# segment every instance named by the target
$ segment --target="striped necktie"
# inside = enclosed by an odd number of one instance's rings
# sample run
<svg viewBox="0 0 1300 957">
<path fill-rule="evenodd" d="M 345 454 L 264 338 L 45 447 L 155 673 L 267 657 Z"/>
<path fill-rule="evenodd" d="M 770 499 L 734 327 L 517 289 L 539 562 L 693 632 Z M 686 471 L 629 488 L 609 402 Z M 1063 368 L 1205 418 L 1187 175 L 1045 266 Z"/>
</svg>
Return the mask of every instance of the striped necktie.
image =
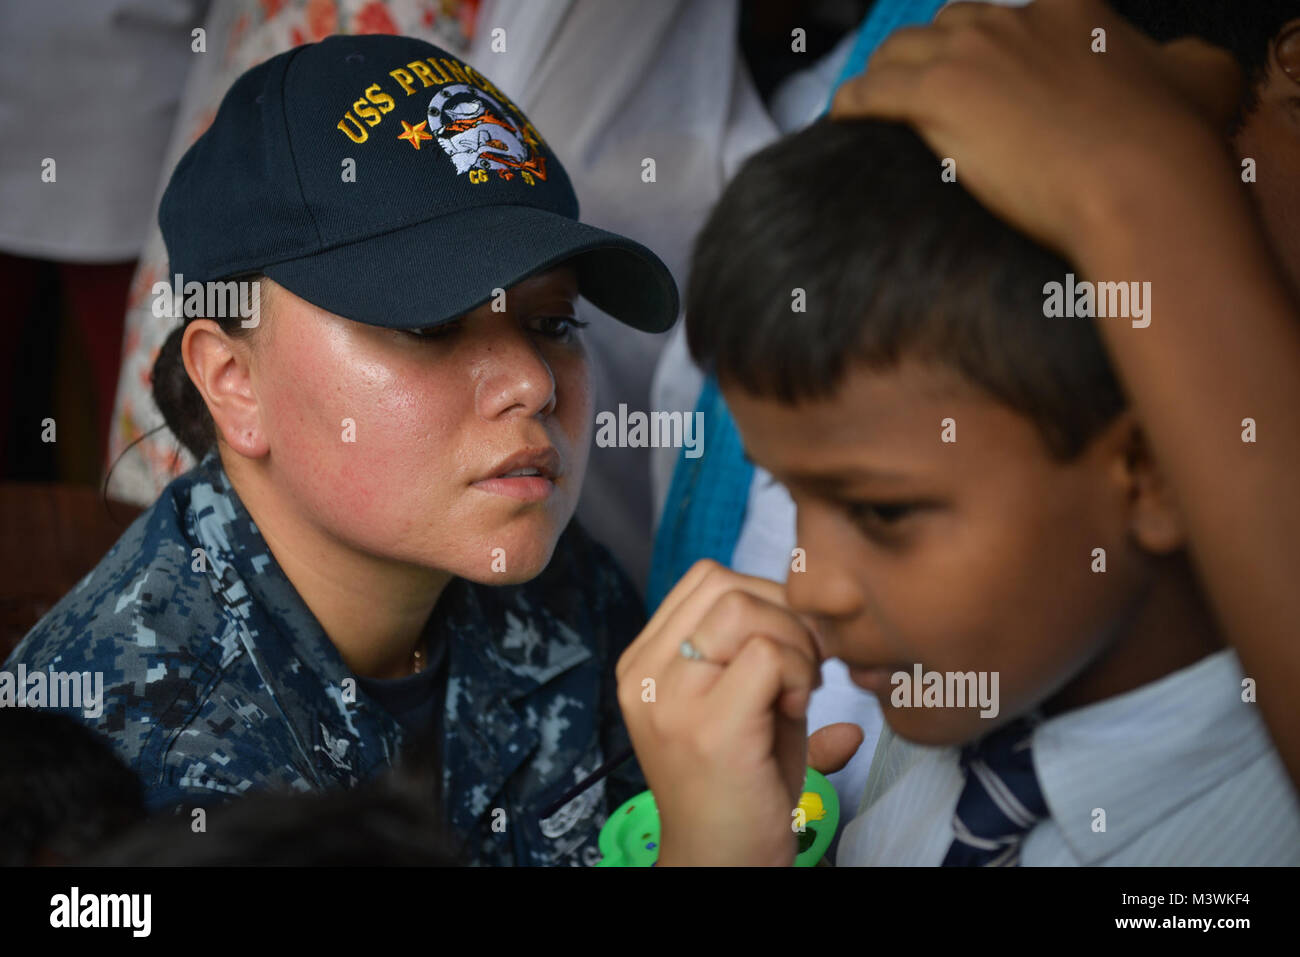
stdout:
<svg viewBox="0 0 1300 957">
<path fill-rule="evenodd" d="M 943 862 L 943 866 L 1019 866 L 1022 841 L 1039 821 L 1050 814 L 1033 766 L 1031 744 L 1033 730 L 1038 721 L 1037 716 L 1018 719 L 963 749 L 961 760 L 966 779 L 953 819 L 954 840 Z"/>
</svg>

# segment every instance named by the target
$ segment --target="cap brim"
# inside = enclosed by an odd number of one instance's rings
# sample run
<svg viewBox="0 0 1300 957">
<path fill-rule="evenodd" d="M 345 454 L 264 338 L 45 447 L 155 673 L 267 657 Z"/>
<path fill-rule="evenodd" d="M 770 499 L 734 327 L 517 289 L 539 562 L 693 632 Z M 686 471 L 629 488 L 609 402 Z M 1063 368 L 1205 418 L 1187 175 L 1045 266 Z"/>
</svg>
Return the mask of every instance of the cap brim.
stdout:
<svg viewBox="0 0 1300 957">
<path fill-rule="evenodd" d="M 580 294 L 598 308 L 629 326 L 648 332 L 664 332 L 675 323 L 679 306 L 678 290 L 669 269 L 651 250 L 629 239 L 541 209 L 525 206 L 487 206 L 466 210 L 322 252 L 265 266 L 260 271 L 298 296 L 330 312 L 371 325 L 404 329 L 429 327 L 461 316 L 491 299 L 495 288 L 507 288 L 533 275 L 570 260 L 577 271 Z"/>
</svg>

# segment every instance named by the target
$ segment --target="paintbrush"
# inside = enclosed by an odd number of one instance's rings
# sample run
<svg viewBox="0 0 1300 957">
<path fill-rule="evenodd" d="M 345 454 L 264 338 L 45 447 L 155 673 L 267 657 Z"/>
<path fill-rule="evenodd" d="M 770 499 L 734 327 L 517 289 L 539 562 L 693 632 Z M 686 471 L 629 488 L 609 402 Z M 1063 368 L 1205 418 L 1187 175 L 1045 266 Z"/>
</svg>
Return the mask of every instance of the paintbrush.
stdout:
<svg viewBox="0 0 1300 957">
<path fill-rule="evenodd" d="M 541 812 L 540 819 L 548 818 L 560 810 L 563 806 L 607 776 L 634 755 L 634 750 L 629 747 L 600 766 L 591 774 L 577 784 L 549 806 Z"/>
</svg>

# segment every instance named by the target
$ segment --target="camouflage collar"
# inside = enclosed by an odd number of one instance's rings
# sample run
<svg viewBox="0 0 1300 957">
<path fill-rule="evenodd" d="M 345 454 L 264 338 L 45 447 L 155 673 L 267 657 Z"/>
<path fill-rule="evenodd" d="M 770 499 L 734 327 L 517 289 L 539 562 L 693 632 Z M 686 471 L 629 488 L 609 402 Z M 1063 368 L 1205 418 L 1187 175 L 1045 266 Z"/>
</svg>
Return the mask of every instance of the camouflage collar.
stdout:
<svg viewBox="0 0 1300 957">
<path fill-rule="evenodd" d="M 452 642 L 443 739 L 445 794 L 466 796 L 448 808 L 452 826 L 465 833 L 489 810 L 508 779 L 529 760 L 541 741 L 538 733 L 523 717 L 533 706 L 531 696 L 546 697 L 541 690 L 557 676 L 593 658 L 593 651 L 576 631 L 530 605 L 529 586 L 509 586 L 493 589 L 463 583 L 449 630 Z M 492 598 L 491 607 L 484 607 L 486 597 Z"/>
<path fill-rule="evenodd" d="M 318 780 L 333 781 L 352 786 L 394 762 L 402 731 L 391 715 L 377 707 L 359 708 L 355 677 L 274 558 L 268 546 L 226 474 L 214 449 L 200 463 L 189 486 L 188 514 L 184 516 L 187 533 L 205 549 L 212 572 L 214 593 L 248 625 L 238 648 L 223 648 L 223 663 L 234 653 L 249 655 L 269 693 L 280 706 Z"/>
</svg>

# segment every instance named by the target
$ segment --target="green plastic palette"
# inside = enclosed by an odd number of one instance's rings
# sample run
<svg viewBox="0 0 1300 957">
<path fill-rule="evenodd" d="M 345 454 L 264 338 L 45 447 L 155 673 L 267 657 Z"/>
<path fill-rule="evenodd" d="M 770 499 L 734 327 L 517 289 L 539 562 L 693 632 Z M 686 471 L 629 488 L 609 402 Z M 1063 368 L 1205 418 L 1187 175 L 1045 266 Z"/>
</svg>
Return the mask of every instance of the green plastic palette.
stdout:
<svg viewBox="0 0 1300 957">
<path fill-rule="evenodd" d="M 652 791 L 646 790 L 626 801 L 612 814 L 599 834 L 599 847 L 603 858 L 597 866 L 618 866 L 647 867 L 656 863 L 659 853 L 660 821 Z M 835 835 L 839 819 L 839 801 L 835 790 L 825 776 L 808 767 L 803 790 L 797 810 L 803 812 L 798 818 L 792 814 L 792 826 L 802 824 L 802 830 L 798 832 L 799 849 L 793 865 L 799 867 L 814 867 L 824 855 Z"/>
</svg>

